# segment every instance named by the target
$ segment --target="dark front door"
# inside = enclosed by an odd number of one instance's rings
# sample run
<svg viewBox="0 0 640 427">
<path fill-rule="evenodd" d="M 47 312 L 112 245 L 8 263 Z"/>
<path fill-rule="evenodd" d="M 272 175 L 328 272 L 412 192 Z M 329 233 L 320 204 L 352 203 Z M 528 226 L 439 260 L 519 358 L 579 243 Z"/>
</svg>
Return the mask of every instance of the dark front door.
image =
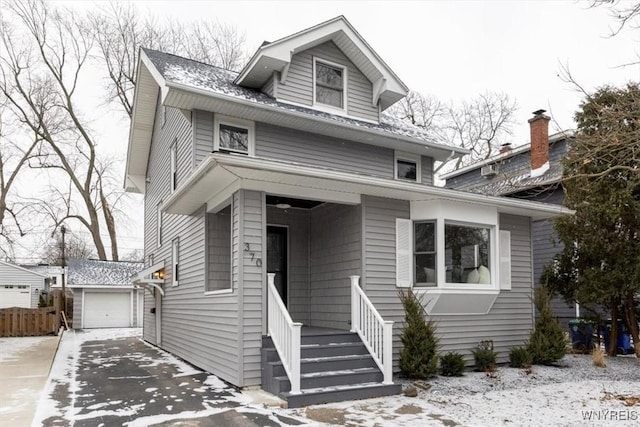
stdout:
<svg viewBox="0 0 640 427">
<path fill-rule="evenodd" d="M 288 289 L 287 280 L 287 233 L 288 229 L 286 227 L 274 226 L 267 226 L 267 273 L 275 273 L 275 286 L 279 293 L 286 307 L 287 305 L 287 293 Z"/>
</svg>

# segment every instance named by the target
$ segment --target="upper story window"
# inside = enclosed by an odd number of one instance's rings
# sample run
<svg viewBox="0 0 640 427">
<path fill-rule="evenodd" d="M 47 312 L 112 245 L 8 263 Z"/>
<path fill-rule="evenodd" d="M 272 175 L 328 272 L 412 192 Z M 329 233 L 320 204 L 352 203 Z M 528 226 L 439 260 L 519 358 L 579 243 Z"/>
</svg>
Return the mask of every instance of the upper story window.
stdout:
<svg viewBox="0 0 640 427">
<path fill-rule="evenodd" d="M 172 243 L 172 286 L 178 286 L 179 282 L 179 239 L 175 239 Z"/>
<path fill-rule="evenodd" d="M 161 247 L 162 243 L 162 202 L 159 202 L 156 208 L 156 219 L 157 247 Z"/>
<path fill-rule="evenodd" d="M 324 106 L 335 109 L 346 111 L 346 91 L 347 71 L 345 67 L 331 62 L 314 58 L 314 105 Z"/>
<path fill-rule="evenodd" d="M 417 182 L 421 182 L 421 164 L 419 155 L 409 153 L 395 152 L 395 165 L 394 167 L 395 179 Z"/>
<path fill-rule="evenodd" d="M 172 192 L 176 190 L 177 186 L 177 140 L 175 140 L 170 149 L 170 156 L 171 190 Z"/>
<path fill-rule="evenodd" d="M 219 115 L 215 115 L 214 122 L 214 151 L 242 154 L 254 156 L 255 138 L 254 123 L 250 121 Z"/>
</svg>

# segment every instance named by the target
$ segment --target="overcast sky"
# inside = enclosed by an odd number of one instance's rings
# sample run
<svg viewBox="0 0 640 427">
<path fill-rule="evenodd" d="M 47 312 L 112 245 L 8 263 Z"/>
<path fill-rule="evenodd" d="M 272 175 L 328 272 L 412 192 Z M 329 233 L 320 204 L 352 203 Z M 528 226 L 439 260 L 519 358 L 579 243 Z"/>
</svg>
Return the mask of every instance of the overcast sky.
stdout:
<svg viewBox="0 0 640 427">
<path fill-rule="evenodd" d="M 141 11 L 187 23 L 191 20 L 208 18 L 234 25 L 246 34 L 248 48 L 252 53 L 264 41 L 272 41 L 339 15 L 344 15 L 369 44 L 410 88 L 444 101 L 469 99 L 485 91 L 504 92 L 517 101 L 520 108 L 515 116 L 518 124 L 514 130 L 514 145 L 528 143 L 528 120 L 533 110 L 544 109 L 549 111 L 555 122 L 553 130 L 574 128 L 572 117 L 583 95 L 558 77 L 562 64 L 568 66 L 579 83 L 588 91 L 605 84 L 621 85 L 627 82 L 640 80 L 640 66 L 622 66 L 634 61 L 640 49 L 640 30 L 629 29 L 612 38 L 608 36 L 615 23 L 607 8 L 588 9 L 588 2 L 562 1 L 333 1 L 154 1 L 135 1 Z M 101 139 L 112 154 L 125 159 L 129 122 L 115 113 L 95 122 L 95 128 L 102 133 Z M 142 226 L 135 226 L 128 230 L 123 253 L 142 246 Z M 78 8 L 95 7 L 95 2 L 63 1 L 65 5 Z M 142 219 L 141 207 L 140 212 L 133 215 L 133 223 Z M 91 91 L 96 100 L 101 96 L 99 91 Z"/>
</svg>

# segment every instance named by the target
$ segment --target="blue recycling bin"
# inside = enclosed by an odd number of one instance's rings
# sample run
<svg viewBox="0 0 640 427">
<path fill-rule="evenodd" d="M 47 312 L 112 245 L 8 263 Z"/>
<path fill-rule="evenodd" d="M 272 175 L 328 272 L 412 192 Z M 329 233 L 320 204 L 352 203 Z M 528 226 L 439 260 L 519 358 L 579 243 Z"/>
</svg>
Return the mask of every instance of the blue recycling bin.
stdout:
<svg viewBox="0 0 640 427">
<path fill-rule="evenodd" d="M 627 327 L 622 320 L 618 319 L 617 324 L 617 330 L 616 345 L 618 354 L 631 354 L 635 352 L 631 344 L 631 336 L 630 332 Z M 600 334 L 604 337 L 605 348 L 608 349 L 610 340 L 611 330 L 611 320 L 607 320 L 606 326 L 600 326 Z"/>
<path fill-rule="evenodd" d="M 594 347 L 593 340 L 593 325 L 589 322 L 582 319 L 573 319 L 568 322 L 572 344 L 572 348 L 577 351 L 590 351 Z"/>
</svg>

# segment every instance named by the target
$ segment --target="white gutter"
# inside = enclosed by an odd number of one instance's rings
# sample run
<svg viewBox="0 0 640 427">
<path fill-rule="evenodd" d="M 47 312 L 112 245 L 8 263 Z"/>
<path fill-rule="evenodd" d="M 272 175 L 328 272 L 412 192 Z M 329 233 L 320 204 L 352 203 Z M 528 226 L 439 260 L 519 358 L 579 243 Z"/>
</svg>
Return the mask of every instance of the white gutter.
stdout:
<svg viewBox="0 0 640 427">
<path fill-rule="evenodd" d="M 469 150 L 458 147 L 454 147 L 430 142 L 404 135 L 376 130 L 371 128 L 363 127 L 308 114 L 296 111 L 287 110 L 277 106 L 267 105 L 236 97 L 222 94 L 208 90 L 191 86 L 185 84 L 167 81 L 165 86 L 178 90 L 237 104 L 256 109 L 307 120 L 315 121 L 321 123 L 333 126 L 357 131 L 375 136 L 393 139 L 413 144 L 420 147 L 449 152 L 456 152 L 462 155 L 469 154 Z M 428 151 L 424 155 L 429 156 Z"/>
<path fill-rule="evenodd" d="M 218 166 L 234 167 L 310 177 L 357 184 L 388 189 L 396 191 L 399 199 L 410 200 L 447 199 L 521 211 L 521 215 L 528 213 L 540 213 L 547 217 L 569 215 L 575 212 L 562 206 L 512 198 L 492 196 L 439 187 L 393 180 L 366 175 L 354 174 L 331 169 L 305 166 L 299 164 L 273 161 L 242 156 L 232 156 L 225 154 L 213 153 L 206 157 L 187 181 L 183 183 L 165 203 L 167 207 L 176 202 L 184 195 L 211 169 Z M 410 197 L 402 193 L 410 192 Z"/>
</svg>

